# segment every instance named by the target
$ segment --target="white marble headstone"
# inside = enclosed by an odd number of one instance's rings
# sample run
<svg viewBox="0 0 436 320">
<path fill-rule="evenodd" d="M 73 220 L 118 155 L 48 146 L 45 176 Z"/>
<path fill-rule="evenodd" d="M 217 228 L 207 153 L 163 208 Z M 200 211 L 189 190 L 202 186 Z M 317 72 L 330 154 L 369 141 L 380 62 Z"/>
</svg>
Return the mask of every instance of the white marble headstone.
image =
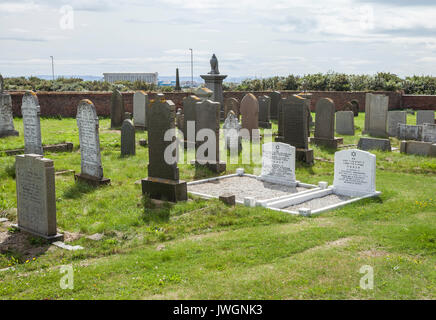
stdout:
<svg viewBox="0 0 436 320">
<path fill-rule="evenodd" d="M 262 166 L 262 170 L 259 179 L 268 182 L 290 186 L 296 186 L 297 184 L 295 173 L 295 162 L 296 148 L 288 144 L 275 142 L 271 142 L 263 145 Z"/>
<path fill-rule="evenodd" d="M 100 179 L 103 179 L 103 171 L 101 162 L 101 158 L 99 134 L 99 120 L 94 106 L 90 100 L 84 99 L 79 104 L 76 118 L 79 131 L 79 135 L 81 159 L 81 173 L 87 175 Z"/>
<path fill-rule="evenodd" d="M 23 118 L 23 125 L 25 148 L 25 154 L 36 154 L 43 155 L 42 141 L 41 138 L 40 115 L 40 108 L 37 96 L 34 92 L 29 91 L 24 94 L 22 102 L 21 110 Z"/>
<path fill-rule="evenodd" d="M 354 149 L 349 150 L 343 150 L 335 153 L 334 170 L 334 181 L 333 185 L 336 193 L 341 195 L 350 196 L 360 196 L 376 193 L 375 184 L 376 156 L 375 155 L 365 151 Z"/>
<path fill-rule="evenodd" d="M 148 102 L 148 95 L 143 91 L 139 91 L 134 93 L 133 100 L 133 118 L 134 126 L 137 127 L 146 128 L 146 113 Z"/>
</svg>

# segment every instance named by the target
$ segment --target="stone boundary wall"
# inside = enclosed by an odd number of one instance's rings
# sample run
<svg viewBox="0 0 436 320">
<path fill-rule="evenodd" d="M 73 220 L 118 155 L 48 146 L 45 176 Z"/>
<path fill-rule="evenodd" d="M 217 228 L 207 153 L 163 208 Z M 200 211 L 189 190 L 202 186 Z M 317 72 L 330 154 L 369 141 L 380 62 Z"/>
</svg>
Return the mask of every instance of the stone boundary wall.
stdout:
<svg viewBox="0 0 436 320">
<path fill-rule="evenodd" d="M 111 92 L 37 92 L 37 94 L 41 108 L 41 116 L 52 117 L 60 116 L 65 117 L 75 117 L 80 100 L 85 99 L 89 99 L 94 103 L 98 116 L 110 116 L 110 104 Z M 420 95 L 404 95 L 400 92 L 375 92 L 374 93 L 389 95 L 389 109 L 393 110 L 397 109 L 410 108 L 418 110 L 436 110 L 436 96 Z M 314 112 L 316 103 L 321 98 L 330 98 L 334 101 L 337 110 L 342 110 L 344 105 L 349 101 L 354 100 L 358 101 L 361 113 L 365 110 L 365 92 L 312 91 L 313 97 L 311 103 L 311 108 Z M 15 92 L 9 92 L 12 98 L 13 112 L 14 116 L 21 116 L 21 104 L 24 91 L 19 91 Z M 166 99 L 171 100 L 175 103 L 177 107 L 182 107 L 183 98 L 189 95 L 189 93 L 181 92 L 164 93 Z M 122 92 L 126 112 L 133 112 L 133 96 L 134 92 Z M 240 101 L 247 92 L 224 92 L 224 99 L 234 97 Z M 283 97 L 298 93 L 298 91 L 281 91 Z M 252 93 L 256 96 L 268 94 L 271 91 L 257 91 Z M 151 100 L 158 93 L 148 93 Z"/>
</svg>

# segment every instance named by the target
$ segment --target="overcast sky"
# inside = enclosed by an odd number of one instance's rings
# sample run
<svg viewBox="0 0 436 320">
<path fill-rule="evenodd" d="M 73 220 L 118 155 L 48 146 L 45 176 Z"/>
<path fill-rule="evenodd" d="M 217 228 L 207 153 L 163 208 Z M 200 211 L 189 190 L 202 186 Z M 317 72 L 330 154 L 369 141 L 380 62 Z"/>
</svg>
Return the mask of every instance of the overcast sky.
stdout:
<svg viewBox="0 0 436 320">
<path fill-rule="evenodd" d="M 232 76 L 264 77 L 276 75 L 301 74 L 332 71 L 361 74 L 371 74 L 381 71 L 392 72 L 401 76 L 417 74 L 436 75 L 436 5 L 434 0 L 242 0 L 163 0 L 159 1 L 137 0 L 57 0 L 0 0 L 0 72 L 5 76 L 51 74 L 51 64 L 50 55 L 54 56 L 56 74 L 71 75 L 100 75 L 104 72 L 157 72 L 161 75 L 174 75 L 176 66 L 180 69 L 181 76 L 190 76 L 190 47 L 194 52 L 194 76 L 210 71 L 209 60 L 213 52 L 218 56 L 220 72 Z"/>
</svg>

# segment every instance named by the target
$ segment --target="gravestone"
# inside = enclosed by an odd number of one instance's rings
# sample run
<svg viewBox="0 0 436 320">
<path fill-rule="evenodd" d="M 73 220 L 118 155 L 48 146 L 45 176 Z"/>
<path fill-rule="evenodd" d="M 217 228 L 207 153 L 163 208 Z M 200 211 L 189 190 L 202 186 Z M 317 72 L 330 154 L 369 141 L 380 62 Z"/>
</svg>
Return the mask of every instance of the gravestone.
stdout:
<svg viewBox="0 0 436 320">
<path fill-rule="evenodd" d="M 147 128 L 147 118 L 146 114 L 147 114 L 148 99 L 148 95 L 143 91 L 138 91 L 134 93 L 133 100 L 133 120 L 135 128 L 137 128 L 143 130 Z"/>
<path fill-rule="evenodd" d="M 390 141 L 389 139 L 385 139 L 369 138 L 361 137 L 358 143 L 358 149 L 367 151 L 372 150 L 377 150 L 390 152 L 391 150 L 391 146 Z"/>
<path fill-rule="evenodd" d="M 237 99 L 233 98 L 227 98 L 225 101 L 224 110 L 224 114 L 227 118 L 229 112 L 232 111 L 233 111 L 234 115 L 238 118 L 239 121 L 240 117 L 240 113 L 239 102 Z"/>
<path fill-rule="evenodd" d="M 278 106 L 281 99 L 282 98 L 280 92 L 276 91 L 269 93 L 269 95 L 271 99 L 270 111 L 270 115 L 271 119 L 278 119 Z"/>
<path fill-rule="evenodd" d="M 296 187 L 297 183 L 295 176 L 295 165 L 296 149 L 288 144 L 277 142 L 272 142 L 263 145 L 262 164 L 262 170 L 258 180 L 260 180 L 272 183 Z"/>
<path fill-rule="evenodd" d="M 123 120 L 123 124 L 121 128 L 121 156 L 135 155 L 136 153 L 135 129 L 133 122 L 129 119 Z"/>
<path fill-rule="evenodd" d="M 0 74 L 0 88 L 1 86 L 0 93 L 0 138 L 10 136 L 17 136 L 20 134 L 14 128 L 13 120 L 12 103 L 11 96 L 3 92 L 3 79 Z"/>
<path fill-rule="evenodd" d="M 197 130 L 196 129 L 196 103 L 202 101 L 198 97 L 194 95 L 187 96 L 183 100 L 183 109 L 184 113 L 183 122 L 183 130 L 182 130 L 184 137 L 184 148 L 195 149 L 195 142 Z"/>
<path fill-rule="evenodd" d="M 176 114 L 176 125 L 179 130 L 183 132 L 183 128 L 184 116 L 181 108 L 178 108 Z"/>
<path fill-rule="evenodd" d="M 124 105 L 124 101 L 122 95 L 119 91 L 115 89 L 112 93 L 111 100 L 111 129 L 120 128 L 124 119 L 125 110 Z"/>
<path fill-rule="evenodd" d="M 82 181 L 95 186 L 110 184 L 110 179 L 104 178 L 101 160 L 99 133 L 99 121 L 95 107 L 91 101 L 86 99 L 80 101 L 77 110 L 76 120 L 78 125 L 81 159 L 81 173 L 75 175 L 76 180 Z"/>
<path fill-rule="evenodd" d="M 311 113 L 311 109 L 310 108 L 311 104 L 311 100 L 313 95 L 310 93 L 302 92 L 304 93 L 299 93 L 298 96 L 304 99 L 305 99 L 305 105 L 307 109 L 307 119 L 306 117 L 307 125 L 308 137 L 310 137 L 310 127 L 314 125 Z"/>
<path fill-rule="evenodd" d="M 365 117 L 365 128 L 364 133 L 368 134 L 372 136 L 381 137 L 387 137 L 387 115 L 388 111 L 389 97 L 384 95 L 368 93 L 366 94 Z"/>
<path fill-rule="evenodd" d="M 259 107 L 259 124 L 258 122 L 259 127 L 264 128 L 271 129 L 270 115 L 270 111 L 271 99 L 269 96 L 265 95 L 258 97 Z"/>
<path fill-rule="evenodd" d="M 179 180 L 179 170 L 177 166 L 178 150 L 178 144 L 174 133 L 172 141 L 165 141 L 165 134 L 171 129 L 175 131 L 175 104 L 169 100 L 165 100 L 164 95 L 158 95 L 156 98 L 150 101 L 149 114 L 149 119 L 153 119 L 153 121 L 149 121 L 148 125 L 149 153 L 148 178 L 142 180 L 142 193 L 148 195 L 151 199 L 165 200 L 174 202 L 187 200 L 187 186 L 185 181 Z"/>
<path fill-rule="evenodd" d="M 398 124 L 406 124 L 407 113 L 404 111 L 389 111 L 388 114 L 388 136 L 393 137 L 397 136 L 398 130 Z"/>
<path fill-rule="evenodd" d="M 196 165 L 204 165 L 214 172 L 219 173 L 226 171 L 226 163 L 221 161 L 220 160 L 219 134 L 220 124 L 220 103 L 209 100 L 204 100 L 196 103 L 196 129 L 197 133 L 196 140 Z M 206 146 L 210 144 L 209 138 L 199 137 L 203 132 L 199 132 L 204 129 L 209 129 L 213 133 L 213 137 L 209 137 L 214 140 L 214 149 L 212 150 L 208 148 L 205 151 Z"/>
<path fill-rule="evenodd" d="M 417 125 L 421 125 L 425 123 L 434 124 L 435 122 L 435 111 L 433 110 L 418 110 L 417 113 L 416 123 Z"/>
<path fill-rule="evenodd" d="M 240 109 L 241 116 L 242 120 L 242 128 L 249 131 L 250 138 L 256 135 L 259 135 L 258 124 L 259 120 L 259 103 L 256 97 L 252 94 L 248 92 L 243 98 L 241 102 Z"/>
<path fill-rule="evenodd" d="M 226 150 L 230 150 L 231 154 L 238 154 L 242 149 L 242 138 L 239 133 L 240 133 L 241 126 L 234 112 L 231 110 L 228 114 L 223 125 L 225 144 Z"/>
<path fill-rule="evenodd" d="M 362 196 L 375 193 L 376 191 L 375 183 L 376 173 L 376 156 L 368 152 L 354 149 L 349 149 L 336 152 L 334 162 L 334 181 L 333 186 L 336 194 L 348 196 Z"/>
<path fill-rule="evenodd" d="M 349 135 L 353 135 L 355 134 L 354 121 L 354 115 L 352 111 L 340 111 L 336 112 L 336 131 L 338 134 Z"/>
<path fill-rule="evenodd" d="M 309 140 L 314 144 L 336 149 L 339 144 L 343 142 L 343 138 L 335 138 L 334 134 L 335 126 L 335 106 L 333 100 L 326 98 L 321 98 L 316 104 L 315 132 L 314 137 Z"/>
<path fill-rule="evenodd" d="M 17 204 L 17 212 L 18 228 L 22 230 L 38 236 L 50 241 L 54 241 L 63 240 L 63 235 L 57 233 L 56 210 L 55 179 L 55 173 L 54 164 L 52 160 L 44 158 L 40 155 L 34 154 L 16 155 L 16 182 Z"/>
<path fill-rule="evenodd" d="M 436 143 L 429 142 L 411 141 L 401 141 L 400 150 L 401 153 L 411 154 L 424 156 L 435 157 L 436 157 Z"/>
<path fill-rule="evenodd" d="M 314 160 L 313 155 L 313 150 L 308 148 L 308 132 L 307 128 L 308 122 L 307 123 L 308 115 L 307 117 L 308 110 L 305 98 L 295 95 L 286 98 L 282 99 L 281 104 L 283 115 L 283 122 L 285 125 L 283 129 L 283 141 L 278 141 L 289 144 L 296 148 L 296 160 L 305 162 L 312 165 Z"/>
<path fill-rule="evenodd" d="M 222 81 L 228 76 L 220 74 L 218 67 L 218 61 L 214 53 L 210 60 L 211 70 L 208 74 L 204 75 L 200 75 L 201 78 L 205 80 L 206 87 L 212 91 L 212 95 L 210 98 L 211 101 L 219 102 L 222 107 L 224 105 L 223 92 Z"/>
<path fill-rule="evenodd" d="M 352 110 L 354 114 L 354 117 L 358 117 L 359 113 L 359 105 L 358 101 L 354 100 L 353 100 L 350 102 L 352 106 Z"/>
<path fill-rule="evenodd" d="M 198 97 L 201 100 L 207 100 L 211 99 L 213 95 L 213 91 L 208 88 L 203 87 L 199 87 L 194 90 L 194 95 Z"/>
<path fill-rule="evenodd" d="M 399 140 L 412 140 L 421 141 L 422 139 L 422 125 L 409 125 L 400 123 L 397 127 L 397 135 L 396 135 Z"/>
<path fill-rule="evenodd" d="M 422 127 L 423 127 L 422 132 L 422 141 L 436 143 L 436 124 L 432 124 L 424 123 Z"/>
<path fill-rule="evenodd" d="M 33 91 L 27 91 L 23 96 L 21 109 L 23 120 L 23 125 L 25 148 L 25 154 L 36 154 L 43 155 L 43 150 L 41 137 L 40 116 L 40 108 L 37 96 Z"/>
</svg>

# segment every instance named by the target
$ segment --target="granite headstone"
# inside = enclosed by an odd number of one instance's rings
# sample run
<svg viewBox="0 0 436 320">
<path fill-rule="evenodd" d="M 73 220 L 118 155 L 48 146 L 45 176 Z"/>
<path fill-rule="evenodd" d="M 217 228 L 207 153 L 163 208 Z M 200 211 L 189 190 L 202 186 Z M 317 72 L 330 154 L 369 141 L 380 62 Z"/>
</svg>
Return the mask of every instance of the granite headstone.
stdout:
<svg viewBox="0 0 436 320">
<path fill-rule="evenodd" d="M 353 135 L 355 134 L 354 121 L 354 115 L 352 111 L 340 111 L 336 112 L 336 131 L 338 134 L 349 135 Z"/>
<path fill-rule="evenodd" d="M 111 100 L 111 128 L 113 129 L 121 127 L 122 123 L 124 119 L 125 110 L 124 105 L 124 101 L 122 95 L 119 91 L 115 89 L 112 93 Z"/>
<path fill-rule="evenodd" d="M 121 129 L 121 156 L 135 155 L 136 153 L 135 129 L 133 123 L 130 119 L 126 119 L 125 121 L 124 119 Z"/>
<path fill-rule="evenodd" d="M 40 108 L 37 96 L 33 91 L 28 91 L 23 95 L 21 110 L 23 118 L 23 125 L 25 148 L 25 154 L 36 154 L 43 155 L 43 150 L 41 137 L 40 114 Z"/>
</svg>

